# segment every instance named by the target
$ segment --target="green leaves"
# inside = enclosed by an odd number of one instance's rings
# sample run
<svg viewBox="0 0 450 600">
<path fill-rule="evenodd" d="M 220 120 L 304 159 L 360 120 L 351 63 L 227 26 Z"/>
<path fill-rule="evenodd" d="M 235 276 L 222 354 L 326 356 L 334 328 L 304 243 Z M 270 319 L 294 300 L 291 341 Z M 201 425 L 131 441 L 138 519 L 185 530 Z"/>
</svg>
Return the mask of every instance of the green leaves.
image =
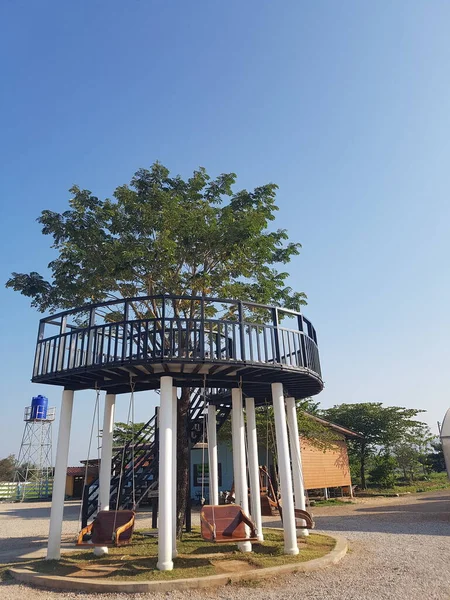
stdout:
<svg viewBox="0 0 450 600">
<path fill-rule="evenodd" d="M 14 480 L 15 469 L 16 465 L 15 456 L 10 454 L 9 456 L 0 460 L 0 481 L 5 482 L 9 482 Z"/>
<path fill-rule="evenodd" d="M 18 291 L 22 294 L 33 299 L 31 305 L 41 310 L 46 310 L 49 306 L 50 301 L 52 294 L 52 285 L 44 280 L 44 278 L 36 272 L 34 271 L 28 274 L 22 274 L 13 272 L 10 279 L 6 282 L 6 286 Z"/>
<path fill-rule="evenodd" d="M 249 190 L 232 191 L 237 176 L 233 173 L 223 174 L 212 180 L 204 168 L 200 168 L 187 180 L 171 176 L 168 169 L 156 161 L 150 169 L 139 169 L 132 178 L 130 184 L 119 186 L 115 191 L 112 199 L 100 200 L 89 191 L 73 185 L 68 210 L 61 213 L 44 210 L 39 218 L 43 234 L 51 236 L 57 256 L 48 266 L 52 276 L 48 282 L 36 272 L 28 274 L 14 273 L 5 285 L 33 299 L 31 304 L 41 311 L 69 308 L 85 303 L 129 296 L 163 294 L 206 295 L 233 298 L 267 304 L 275 304 L 297 310 L 306 302 L 305 293 L 292 291 L 285 283 L 288 274 L 275 268 L 280 264 L 287 264 L 300 250 L 300 244 L 287 241 L 289 236 L 285 230 L 270 231 L 268 227 L 278 209 L 275 203 L 277 186 L 271 183 Z"/>
<path fill-rule="evenodd" d="M 380 403 L 358 403 L 356 404 L 341 404 L 323 411 L 323 416 L 331 421 L 349 428 L 363 435 L 365 439 L 366 448 L 378 445 L 389 447 L 401 439 L 407 432 L 422 424 L 415 419 L 423 410 L 400 407 L 384 406 Z"/>
<path fill-rule="evenodd" d="M 324 451 L 331 446 L 337 440 L 341 440 L 342 436 L 336 433 L 329 427 L 314 419 L 314 417 L 318 412 L 319 403 L 310 398 L 307 398 L 297 402 L 296 407 L 298 427 L 300 436 L 307 439 L 316 447 Z M 277 454 L 275 430 L 274 411 L 271 405 L 258 407 L 255 414 L 258 440 L 262 447 L 269 451 L 274 458 Z M 227 442 L 231 445 L 231 418 L 229 417 L 218 432 L 218 439 L 223 442 Z"/>
<path fill-rule="evenodd" d="M 134 424 L 122 422 L 117 422 L 114 424 L 113 437 L 113 447 L 121 447 L 127 444 L 132 442 L 135 438 L 136 434 L 144 427 L 145 423 L 143 422 L 134 423 Z"/>
<path fill-rule="evenodd" d="M 355 442 L 349 442 L 349 451 L 358 458 L 360 464 L 361 484 L 365 489 L 365 472 L 367 458 L 375 453 L 379 448 L 383 448 L 384 452 L 388 453 L 397 445 L 405 441 L 409 436 L 416 435 L 427 425 L 415 419 L 419 414 L 426 411 L 415 409 L 410 409 L 402 407 L 383 406 L 382 403 L 360 403 L 356 404 L 343 404 L 324 410 L 322 414 L 324 418 L 353 430 L 363 435 L 365 439 Z M 380 473 L 387 464 L 383 463 Z"/>
<path fill-rule="evenodd" d="M 374 458 L 373 465 L 369 473 L 370 474 L 371 482 L 383 488 L 392 488 L 396 481 L 395 472 L 397 464 L 395 458 L 388 453 L 382 453 Z"/>
</svg>

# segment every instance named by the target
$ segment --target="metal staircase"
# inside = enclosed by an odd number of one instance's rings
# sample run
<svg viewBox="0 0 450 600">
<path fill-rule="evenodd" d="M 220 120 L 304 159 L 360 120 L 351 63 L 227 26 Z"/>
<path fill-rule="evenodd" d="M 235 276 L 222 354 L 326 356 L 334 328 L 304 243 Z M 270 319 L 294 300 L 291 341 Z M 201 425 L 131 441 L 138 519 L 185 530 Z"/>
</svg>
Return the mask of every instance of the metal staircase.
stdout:
<svg viewBox="0 0 450 600">
<path fill-rule="evenodd" d="M 126 443 L 124 447 L 119 449 L 113 457 L 112 462 L 110 497 L 110 510 L 132 508 L 133 502 L 133 478 L 134 480 L 134 495 L 137 506 L 150 497 L 156 495 L 158 490 L 159 442 L 157 408 L 154 416 L 134 435 L 134 439 Z M 206 433 L 204 409 L 205 404 L 202 388 L 196 388 L 192 395 L 188 412 L 188 420 L 189 436 L 191 447 L 199 442 Z M 83 496 L 82 517 L 82 526 L 85 527 L 98 508 L 99 478 L 85 487 Z M 231 409 L 229 402 L 220 403 L 220 397 L 226 398 L 230 395 L 228 390 L 212 390 L 206 389 L 206 398 L 214 396 L 217 410 L 217 431 L 221 428 L 230 413 Z"/>
</svg>

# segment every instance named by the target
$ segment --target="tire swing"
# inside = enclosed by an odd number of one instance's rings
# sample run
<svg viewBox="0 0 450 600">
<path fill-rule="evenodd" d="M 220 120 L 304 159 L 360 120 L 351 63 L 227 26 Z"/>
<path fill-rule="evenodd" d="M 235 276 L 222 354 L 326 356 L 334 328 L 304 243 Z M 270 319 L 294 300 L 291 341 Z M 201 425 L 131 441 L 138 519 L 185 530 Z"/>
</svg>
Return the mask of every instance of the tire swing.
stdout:
<svg viewBox="0 0 450 600">
<path fill-rule="evenodd" d="M 228 504 L 226 505 L 203 505 L 200 513 L 201 529 L 201 533 L 203 540 L 215 543 L 224 543 L 259 542 L 256 527 L 252 520 L 243 510 L 238 504 Z M 202 474 L 202 503 L 204 503 L 204 449 L 206 438 L 207 413 L 206 408 L 206 382 L 204 377 L 203 398 L 204 396 L 203 419 L 203 433 L 202 437 L 203 445 Z"/>
<path fill-rule="evenodd" d="M 125 463 L 125 453 L 128 441 L 124 442 L 123 447 L 120 474 L 117 490 L 116 506 L 114 510 L 100 510 L 92 522 L 80 531 L 76 545 L 87 547 L 99 547 L 123 546 L 131 543 L 135 520 L 135 509 L 136 505 L 135 490 L 135 467 L 134 444 L 134 385 L 130 375 L 130 383 L 131 391 L 127 422 L 131 427 L 131 438 L 129 442 L 131 447 L 132 455 L 131 465 L 132 471 L 132 510 L 119 510 L 120 494 Z M 99 398 L 100 390 L 97 389 L 97 397 L 94 412 L 89 445 L 88 458 L 90 451 L 96 413 L 98 424 L 98 437 L 100 436 L 99 421 Z M 87 486 L 88 459 L 85 474 L 85 485 L 83 489 L 83 497 Z"/>
</svg>

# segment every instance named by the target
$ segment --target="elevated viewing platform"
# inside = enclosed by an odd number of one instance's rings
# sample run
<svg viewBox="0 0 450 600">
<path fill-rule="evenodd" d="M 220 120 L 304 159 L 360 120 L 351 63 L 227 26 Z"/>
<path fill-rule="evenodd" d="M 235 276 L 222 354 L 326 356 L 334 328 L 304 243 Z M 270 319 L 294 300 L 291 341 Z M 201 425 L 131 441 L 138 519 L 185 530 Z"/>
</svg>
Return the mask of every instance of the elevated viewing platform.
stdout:
<svg viewBox="0 0 450 600">
<path fill-rule="evenodd" d="M 174 386 L 185 387 L 233 388 L 241 385 L 244 393 L 256 399 L 257 403 L 270 402 L 270 382 L 281 382 L 289 394 L 299 399 L 317 394 L 323 389 L 315 328 L 302 314 L 286 309 L 226 299 L 166 295 L 130 298 L 88 305 L 49 316 L 40 321 L 32 381 L 61 386 L 73 390 L 99 388 L 113 394 L 128 393 L 132 379 L 136 391 L 159 389 L 161 376 L 168 375 L 174 377 Z"/>
</svg>

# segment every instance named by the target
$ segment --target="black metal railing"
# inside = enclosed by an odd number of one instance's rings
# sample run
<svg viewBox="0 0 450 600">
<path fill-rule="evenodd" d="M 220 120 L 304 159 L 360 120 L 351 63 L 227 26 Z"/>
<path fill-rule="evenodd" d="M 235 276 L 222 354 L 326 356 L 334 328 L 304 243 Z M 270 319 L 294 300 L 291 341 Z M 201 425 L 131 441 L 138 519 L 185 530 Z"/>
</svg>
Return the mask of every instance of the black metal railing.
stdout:
<svg viewBox="0 0 450 600">
<path fill-rule="evenodd" d="M 308 369 L 321 376 L 316 332 L 310 321 L 300 313 L 282 308 L 232 300 L 203 297 L 165 296 L 150 296 L 89 305 L 41 319 L 36 349 L 33 378 L 63 374 L 79 369 L 108 367 L 120 364 L 167 362 L 201 362 L 281 365 L 297 369 Z"/>
</svg>

